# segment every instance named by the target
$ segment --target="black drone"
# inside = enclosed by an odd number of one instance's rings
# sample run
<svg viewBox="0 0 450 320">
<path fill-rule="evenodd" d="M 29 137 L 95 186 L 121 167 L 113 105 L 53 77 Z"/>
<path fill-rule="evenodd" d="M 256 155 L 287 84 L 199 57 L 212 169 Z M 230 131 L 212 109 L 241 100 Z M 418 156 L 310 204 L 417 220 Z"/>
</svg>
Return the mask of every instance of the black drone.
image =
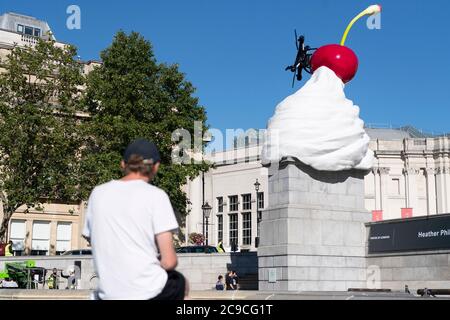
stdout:
<svg viewBox="0 0 450 320">
<path fill-rule="evenodd" d="M 294 74 L 292 85 L 294 88 L 295 80 L 302 81 L 302 71 L 304 70 L 310 74 L 312 73 L 311 66 L 311 58 L 313 54 L 308 52 L 317 50 L 316 48 L 312 48 L 304 45 L 305 38 L 302 34 L 299 38 L 295 30 L 295 42 L 296 40 L 297 53 L 295 61 L 293 65 L 287 67 L 285 70 L 293 72 Z"/>
</svg>

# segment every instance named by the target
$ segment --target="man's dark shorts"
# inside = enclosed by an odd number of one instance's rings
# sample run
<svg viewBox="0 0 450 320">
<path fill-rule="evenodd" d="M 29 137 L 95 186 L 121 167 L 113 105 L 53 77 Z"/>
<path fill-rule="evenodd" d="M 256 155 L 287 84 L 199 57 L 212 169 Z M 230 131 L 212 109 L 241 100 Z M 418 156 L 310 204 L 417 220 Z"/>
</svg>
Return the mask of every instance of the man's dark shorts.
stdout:
<svg viewBox="0 0 450 320">
<path fill-rule="evenodd" d="M 161 301 L 164 300 L 184 300 L 185 297 L 186 281 L 183 275 L 176 271 L 167 271 L 168 279 L 166 284 L 161 293 L 157 296 L 151 300 Z"/>
</svg>

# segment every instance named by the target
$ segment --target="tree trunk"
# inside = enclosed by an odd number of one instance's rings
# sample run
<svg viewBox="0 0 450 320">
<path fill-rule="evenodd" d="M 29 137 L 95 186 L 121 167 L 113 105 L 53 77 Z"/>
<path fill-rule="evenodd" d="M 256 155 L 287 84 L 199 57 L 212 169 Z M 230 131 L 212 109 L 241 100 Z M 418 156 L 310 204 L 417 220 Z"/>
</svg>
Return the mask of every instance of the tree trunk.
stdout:
<svg viewBox="0 0 450 320">
<path fill-rule="evenodd" d="M 7 239 L 9 222 L 11 220 L 12 216 L 19 206 L 12 206 L 8 203 L 8 199 L 4 192 L 0 192 L 0 201 L 2 202 L 3 210 L 3 216 L 0 227 L 0 244 L 2 241 L 6 243 Z"/>
<path fill-rule="evenodd" d="M 2 242 L 6 243 L 7 239 L 7 234 L 8 230 L 9 222 L 12 216 L 15 211 L 7 210 L 9 211 L 4 211 L 4 215 L 0 226 L 0 243 Z"/>
</svg>

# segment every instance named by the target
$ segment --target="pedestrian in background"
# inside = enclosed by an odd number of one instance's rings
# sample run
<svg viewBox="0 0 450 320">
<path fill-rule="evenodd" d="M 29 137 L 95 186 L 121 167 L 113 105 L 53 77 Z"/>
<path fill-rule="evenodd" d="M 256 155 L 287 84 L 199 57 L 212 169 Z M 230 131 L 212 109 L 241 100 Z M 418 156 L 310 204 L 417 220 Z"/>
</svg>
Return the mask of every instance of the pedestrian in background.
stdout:
<svg viewBox="0 0 450 320">
<path fill-rule="evenodd" d="M 70 270 L 69 275 L 67 275 L 61 274 L 62 277 L 67 279 L 67 285 L 66 289 L 73 290 L 77 289 L 77 280 L 75 274 L 76 273 L 72 270 Z"/>
<path fill-rule="evenodd" d="M 223 282 L 223 276 L 221 275 L 219 275 L 218 280 L 216 284 L 216 290 L 219 291 L 223 291 L 225 290 L 225 286 Z"/>
<path fill-rule="evenodd" d="M 223 242 L 221 241 L 220 241 L 217 246 L 217 249 L 219 253 L 224 253 L 226 252 L 223 246 Z"/>
<path fill-rule="evenodd" d="M 233 283 L 234 290 L 238 290 L 239 284 L 239 278 L 236 272 L 237 271 L 232 271 L 232 277 L 231 275 L 232 281 L 232 285 Z"/>
<path fill-rule="evenodd" d="M 49 277 L 48 281 L 47 279 L 48 288 L 52 290 L 56 290 L 59 289 L 59 277 L 57 273 L 57 269 L 55 268 L 53 268 L 52 273 Z"/>
<path fill-rule="evenodd" d="M 13 242 L 10 240 L 6 246 L 5 249 L 5 257 L 12 257 L 14 255 L 13 246 Z"/>
<path fill-rule="evenodd" d="M 233 271 L 229 271 L 226 276 L 225 281 L 226 286 L 226 290 L 236 290 L 236 289 L 233 283 Z"/>
</svg>

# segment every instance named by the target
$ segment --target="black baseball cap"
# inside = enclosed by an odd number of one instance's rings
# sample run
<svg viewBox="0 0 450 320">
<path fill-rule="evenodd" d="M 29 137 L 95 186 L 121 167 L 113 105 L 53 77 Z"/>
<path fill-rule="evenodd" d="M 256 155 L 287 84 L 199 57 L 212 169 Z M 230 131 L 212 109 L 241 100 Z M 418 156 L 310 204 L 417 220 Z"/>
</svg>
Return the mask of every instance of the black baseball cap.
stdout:
<svg viewBox="0 0 450 320">
<path fill-rule="evenodd" d="M 157 163 L 161 161 L 160 155 L 156 145 L 152 142 L 145 139 L 137 139 L 128 145 L 124 153 L 123 158 L 124 162 L 127 163 L 131 156 L 134 155 L 142 156 L 144 160 L 149 161 L 150 159 L 153 163 Z"/>
</svg>

